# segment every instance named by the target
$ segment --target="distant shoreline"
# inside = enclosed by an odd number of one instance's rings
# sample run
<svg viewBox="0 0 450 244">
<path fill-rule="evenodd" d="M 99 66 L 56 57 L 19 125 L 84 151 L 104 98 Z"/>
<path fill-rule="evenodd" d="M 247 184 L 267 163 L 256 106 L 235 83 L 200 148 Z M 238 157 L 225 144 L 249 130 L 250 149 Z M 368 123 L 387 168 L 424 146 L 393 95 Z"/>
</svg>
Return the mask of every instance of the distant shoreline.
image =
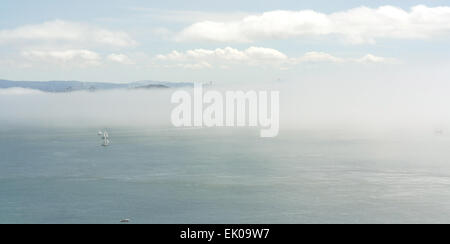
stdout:
<svg viewBox="0 0 450 244">
<path fill-rule="evenodd" d="M 164 89 L 173 88 L 188 87 L 192 87 L 194 83 L 192 82 L 172 82 L 150 81 L 141 81 L 126 83 L 110 83 L 92 82 L 70 81 L 22 81 L 0 80 L 0 89 L 17 88 L 31 89 L 46 92 L 59 93 L 79 91 L 90 91 L 92 92 L 97 91 L 117 89 Z"/>
</svg>

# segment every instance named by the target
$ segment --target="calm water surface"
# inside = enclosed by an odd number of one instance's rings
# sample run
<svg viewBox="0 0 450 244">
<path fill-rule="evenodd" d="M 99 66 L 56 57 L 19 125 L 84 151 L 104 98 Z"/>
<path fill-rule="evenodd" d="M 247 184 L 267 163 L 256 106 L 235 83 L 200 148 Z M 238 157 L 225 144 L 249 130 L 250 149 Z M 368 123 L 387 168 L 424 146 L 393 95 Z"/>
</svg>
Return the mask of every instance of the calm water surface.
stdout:
<svg viewBox="0 0 450 244">
<path fill-rule="evenodd" d="M 120 219 L 131 218 L 134 223 L 430 223 L 450 223 L 450 136 L 442 135 L 411 136 L 405 135 L 357 136 L 349 133 L 321 133 L 310 131 L 282 132 L 278 138 L 264 139 L 258 137 L 258 131 L 209 129 L 199 130 L 116 128 L 110 128 L 112 143 L 110 147 L 103 148 L 96 128 L 62 129 L 17 128 L 0 130 L 0 223 L 118 223 Z"/>
</svg>

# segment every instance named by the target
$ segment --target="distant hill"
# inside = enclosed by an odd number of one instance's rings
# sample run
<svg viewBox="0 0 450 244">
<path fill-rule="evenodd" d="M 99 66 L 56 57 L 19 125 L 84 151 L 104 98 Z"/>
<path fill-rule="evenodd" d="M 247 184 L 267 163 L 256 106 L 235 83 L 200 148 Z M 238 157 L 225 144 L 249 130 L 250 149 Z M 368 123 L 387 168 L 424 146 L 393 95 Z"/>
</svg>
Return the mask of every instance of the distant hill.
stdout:
<svg viewBox="0 0 450 244">
<path fill-rule="evenodd" d="M 157 89 L 168 88 L 191 87 L 193 86 L 193 83 L 181 82 L 171 82 L 149 81 L 142 81 L 127 83 L 108 83 L 92 82 L 70 81 L 47 81 L 43 82 L 39 81 L 20 81 L 0 80 L 0 88 L 11 88 L 15 87 L 39 90 L 46 92 L 55 92 L 59 93 L 61 92 L 84 91 L 110 90 L 113 89 Z"/>
<path fill-rule="evenodd" d="M 134 88 L 136 89 L 166 89 L 170 88 L 169 86 L 157 84 L 151 84 L 149 85 L 142 86 L 136 87 Z"/>
<path fill-rule="evenodd" d="M 170 82 L 152 81 L 148 80 L 146 81 L 139 81 L 130 83 L 134 88 L 139 87 L 152 85 L 157 86 L 165 86 L 169 88 L 189 87 L 193 87 L 195 83 L 191 82 Z"/>
</svg>

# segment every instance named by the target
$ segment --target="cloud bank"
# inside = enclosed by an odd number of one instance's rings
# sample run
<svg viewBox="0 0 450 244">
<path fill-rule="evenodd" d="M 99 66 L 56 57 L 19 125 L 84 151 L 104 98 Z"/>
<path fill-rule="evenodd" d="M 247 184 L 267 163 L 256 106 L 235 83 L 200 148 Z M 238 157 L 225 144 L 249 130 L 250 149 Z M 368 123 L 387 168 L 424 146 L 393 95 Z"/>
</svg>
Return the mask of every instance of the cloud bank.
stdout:
<svg viewBox="0 0 450 244">
<path fill-rule="evenodd" d="M 32 25 L 27 25 L 8 30 L 0 30 L 0 44 L 5 43 L 28 42 L 62 42 L 72 44 L 92 45 L 103 46 L 105 45 L 115 47 L 127 47 L 136 45 L 138 43 L 130 37 L 126 32 L 110 30 L 96 27 L 81 23 L 58 20 Z"/>
<path fill-rule="evenodd" d="M 198 22 L 184 29 L 177 35 L 176 40 L 181 41 L 202 41 L 247 43 L 270 39 L 283 39 L 327 36 L 340 38 L 347 42 L 355 44 L 374 43 L 379 39 L 426 39 L 444 36 L 448 37 L 450 33 L 450 7 L 429 7 L 419 4 L 408 11 L 392 6 L 384 6 L 377 8 L 360 7 L 341 12 L 326 14 L 310 10 L 294 11 L 271 11 L 256 15 L 252 15 L 232 21 L 206 21 Z"/>
<path fill-rule="evenodd" d="M 240 50 L 228 47 L 211 50 L 205 49 L 194 49 L 183 52 L 177 51 L 173 51 L 167 54 L 157 55 L 155 59 L 159 62 L 163 62 L 180 67 L 197 69 L 204 68 L 211 68 L 216 66 L 223 67 L 230 65 L 268 66 L 277 67 L 284 66 L 288 66 L 305 63 L 317 63 L 321 62 L 336 63 L 394 63 L 396 59 L 374 56 L 376 55 L 368 54 L 361 58 L 345 58 L 337 57 L 327 53 L 321 52 L 309 52 L 300 57 L 291 57 L 277 50 L 271 48 L 257 47 L 250 47 L 244 50 Z"/>
<path fill-rule="evenodd" d="M 280 113 L 281 131 L 292 129 L 331 129 L 339 131 L 343 129 L 366 129 L 370 133 L 377 129 L 409 129 L 413 132 L 423 129 L 429 133 L 434 133 L 434 128 L 450 129 L 450 116 L 447 105 L 450 101 L 447 93 L 448 81 L 444 78 L 422 82 L 422 78 L 401 79 L 402 84 L 394 86 L 395 81 L 386 77 L 370 77 L 365 80 L 346 78 L 342 79 L 330 78 L 325 80 L 311 79 L 303 79 L 290 83 L 263 85 L 245 84 L 217 86 L 211 88 L 222 93 L 228 91 L 275 90 L 280 91 Z M 94 136 L 97 128 L 140 127 L 148 129 L 161 126 L 170 129 L 174 129 L 170 119 L 171 112 L 177 105 L 170 102 L 174 90 L 116 90 L 93 92 L 47 93 L 24 89 L 13 88 L 4 90 L 0 89 L 0 128 L 7 129 L 20 125 L 33 126 L 50 126 L 87 127 L 94 128 Z M 417 86 L 404 86 L 416 82 Z M 187 89 L 188 93 L 193 89 Z"/>
<path fill-rule="evenodd" d="M 121 64 L 125 64 L 129 65 L 134 64 L 134 60 L 133 62 L 127 55 L 123 54 L 110 54 L 107 58 L 109 61 Z"/>
<path fill-rule="evenodd" d="M 52 51 L 47 51 L 34 50 L 30 51 L 23 51 L 22 56 L 31 61 L 43 62 L 59 64 L 68 64 L 89 65 L 100 65 L 101 61 L 101 56 L 93 51 L 85 50 L 74 50 Z"/>
</svg>

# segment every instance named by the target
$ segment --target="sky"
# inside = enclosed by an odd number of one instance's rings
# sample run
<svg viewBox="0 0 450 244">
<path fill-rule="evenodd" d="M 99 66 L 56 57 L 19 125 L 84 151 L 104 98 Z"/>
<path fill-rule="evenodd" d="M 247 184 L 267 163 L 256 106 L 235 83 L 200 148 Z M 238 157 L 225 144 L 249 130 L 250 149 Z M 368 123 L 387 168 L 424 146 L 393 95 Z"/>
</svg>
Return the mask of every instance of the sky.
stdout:
<svg viewBox="0 0 450 244">
<path fill-rule="evenodd" d="M 224 83 L 248 83 L 294 82 L 301 80 L 383 80 L 410 79 L 412 84 L 434 80 L 446 81 L 450 71 L 450 5 L 448 1 L 430 0 L 389 1 L 385 0 L 311 1 L 203 1 L 179 1 L 97 0 L 61 1 L 3 0 L 0 7 L 0 79 L 41 81 L 50 80 L 75 80 L 105 82 L 129 82 L 141 80 L 152 80 L 180 82 L 194 81 Z"/>
</svg>

